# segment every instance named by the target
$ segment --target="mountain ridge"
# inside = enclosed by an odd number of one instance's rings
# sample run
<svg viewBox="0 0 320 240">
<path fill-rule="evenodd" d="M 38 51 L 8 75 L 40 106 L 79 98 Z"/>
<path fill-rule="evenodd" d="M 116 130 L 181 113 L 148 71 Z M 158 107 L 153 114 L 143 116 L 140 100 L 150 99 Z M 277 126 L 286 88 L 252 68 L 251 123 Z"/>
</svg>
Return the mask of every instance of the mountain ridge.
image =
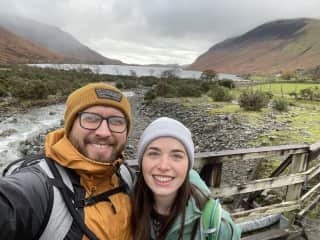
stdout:
<svg viewBox="0 0 320 240">
<path fill-rule="evenodd" d="M 0 25 L 9 31 L 21 37 L 30 41 L 39 46 L 64 57 L 64 61 L 68 63 L 77 63 L 100 64 L 116 64 L 120 65 L 124 63 L 119 60 L 112 59 L 106 57 L 91 49 L 83 44 L 70 34 L 66 32 L 59 29 L 58 27 L 38 22 L 34 20 L 22 17 L 5 15 L 0 15 Z"/>
<path fill-rule="evenodd" d="M 0 64 L 7 64 L 12 63 L 16 64 L 23 63 L 31 63 L 38 62 L 36 63 L 47 62 L 63 62 L 64 59 L 63 56 L 50 51 L 48 49 L 42 48 L 36 45 L 32 42 L 22 38 L 15 34 L 0 26 Z"/>
<path fill-rule="evenodd" d="M 298 19 L 285 19 L 268 22 L 261 25 L 239 36 L 227 39 L 214 45 L 207 51 L 199 56 L 187 69 L 192 70 L 198 70 L 202 71 L 207 69 L 211 69 L 220 72 L 225 72 L 237 74 L 252 73 L 277 73 L 285 71 L 293 71 L 299 69 L 307 69 L 316 66 L 320 60 L 320 44 L 317 42 L 320 37 L 320 19 L 300 18 Z"/>
</svg>

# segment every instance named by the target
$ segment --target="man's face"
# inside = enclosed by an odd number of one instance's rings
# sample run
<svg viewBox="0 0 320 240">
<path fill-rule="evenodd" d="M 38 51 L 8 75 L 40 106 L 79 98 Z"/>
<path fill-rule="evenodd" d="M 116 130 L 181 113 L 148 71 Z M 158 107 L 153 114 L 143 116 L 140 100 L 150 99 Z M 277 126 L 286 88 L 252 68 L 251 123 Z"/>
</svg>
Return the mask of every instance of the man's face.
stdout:
<svg viewBox="0 0 320 240">
<path fill-rule="evenodd" d="M 106 120 L 103 120 L 101 124 L 98 128 L 94 130 L 90 130 L 83 128 L 80 124 L 80 116 L 78 116 L 74 122 L 69 135 L 70 142 L 78 149 L 78 151 L 82 154 L 88 158 L 98 161 L 103 162 L 108 162 L 110 163 L 117 159 L 118 159 L 119 155 L 124 148 L 126 142 L 127 134 L 127 129 L 121 133 L 112 132 L 110 129 Z M 92 113 L 97 114 L 103 117 L 108 117 L 112 116 L 121 117 L 125 117 L 123 113 L 119 110 L 115 108 L 111 107 L 99 106 L 93 106 L 83 110 L 82 112 Z"/>
</svg>

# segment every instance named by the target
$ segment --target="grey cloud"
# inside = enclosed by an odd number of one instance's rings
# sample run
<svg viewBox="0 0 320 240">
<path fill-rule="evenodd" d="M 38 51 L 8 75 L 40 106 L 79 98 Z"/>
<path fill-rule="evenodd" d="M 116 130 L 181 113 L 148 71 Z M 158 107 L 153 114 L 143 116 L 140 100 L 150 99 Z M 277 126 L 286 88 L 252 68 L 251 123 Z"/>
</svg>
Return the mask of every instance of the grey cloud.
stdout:
<svg viewBox="0 0 320 240">
<path fill-rule="evenodd" d="M 182 62 L 196 57 L 216 43 L 225 39 L 244 33 L 265 22 L 285 18 L 306 17 L 319 18 L 320 0 L 314 0 L 230 0 L 199 0 L 195 1 L 187 0 L 98 0 L 57 0 L 53 1 L 47 0 L 12 0 L 0 2 L 0 8 L 12 13 L 15 12 L 42 22 L 54 25 L 70 33 L 84 43 L 107 56 L 110 52 L 115 59 L 118 55 L 122 61 L 126 61 L 126 56 L 130 56 L 130 50 L 134 56 L 143 55 L 138 59 L 149 60 L 153 63 L 159 59 L 178 59 Z M 152 52 L 143 47 L 152 47 Z M 186 53 L 190 55 L 186 58 Z"/>
</svg>

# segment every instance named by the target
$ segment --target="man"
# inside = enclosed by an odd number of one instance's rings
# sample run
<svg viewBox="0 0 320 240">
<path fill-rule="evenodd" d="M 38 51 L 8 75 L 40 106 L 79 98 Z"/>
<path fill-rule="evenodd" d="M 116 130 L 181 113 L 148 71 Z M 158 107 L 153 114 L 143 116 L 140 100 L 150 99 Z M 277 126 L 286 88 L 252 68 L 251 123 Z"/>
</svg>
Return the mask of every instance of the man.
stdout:
<svg viewBox="0 0 320 240">
<path fill-rule="evenodd" d="M 130 225 L 131 207 L 129 197 L 124 191 L 125 185 L 119 176 L 119 170 L 124 160 L 122 154 L 131 125 L 131 109 L 127 98 L 116 88 L 110 85 L 102 83 L 93 83 L 83 87 L 71 93 L 67 100 L 64 118 L 65 124 L 64 128 L 53 131 L 47 135 L 45 145 L 45 157 L 36 161 L 32 160 L 5 177 L 0 179 L 0 239 L 113 239 L 131 239 L 131 230 Z"/>
</svg>

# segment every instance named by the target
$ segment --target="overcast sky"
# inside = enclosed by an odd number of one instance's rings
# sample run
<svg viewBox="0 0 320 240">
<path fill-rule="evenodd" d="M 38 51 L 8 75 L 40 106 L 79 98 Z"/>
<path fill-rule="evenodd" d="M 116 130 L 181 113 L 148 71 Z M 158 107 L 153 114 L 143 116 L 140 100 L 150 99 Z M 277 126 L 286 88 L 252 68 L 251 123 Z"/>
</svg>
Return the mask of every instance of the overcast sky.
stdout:
<svg viewBox="0 0 320 240">
<path fill-rule="evenodd" d="M 195 1 L 181 0 L 8 0 L 0 0 L 0 12 L 13 13 L 34 19 L 47 24 L 54 25 L 76 37 L 79 41 L 96 51 L 107 57 L 117 59 L 127 63 L 150 64 L 154 63 L 167 64 L 189 64 L 215 44 L 225 39 L 242 34 L 263 23 L 274 20 L 300 17 L 315 18 L 320 18 L 320 0 L 199 0 Z"/>
</svg>

